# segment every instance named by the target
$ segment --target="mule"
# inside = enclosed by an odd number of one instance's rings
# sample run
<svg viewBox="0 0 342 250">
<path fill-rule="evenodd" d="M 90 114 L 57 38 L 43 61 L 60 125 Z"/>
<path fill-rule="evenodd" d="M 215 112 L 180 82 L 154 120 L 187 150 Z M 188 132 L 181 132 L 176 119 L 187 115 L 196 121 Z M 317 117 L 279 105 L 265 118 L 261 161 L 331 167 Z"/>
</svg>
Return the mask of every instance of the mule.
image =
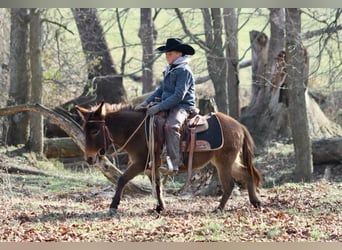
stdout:
<svg viewBox="0 0 342 250">
<path fill-rule="evenodd" d="M 85 135 L 85 151 L 84 155 L 85 159 L 89 164 L 93 164 L 97 161 L 102 161 L 109 148 L 112 143 L 124 149 L 129 155 L 129 165 L 126 171 L 119 177 L 115 194 L 110 205 L 109 214 L 116 213 L 125 185 L 136 176 L 144 171 L 147 163 L 149 151 L 146 136 L 146 131 L 142 124 L 146 119 L 146 115 L 144 111 L 135 111 L 132 105 L 121 105 L 102 103 L 89 109 L 82 108 L 77 106 L 76 109 L 83 120 L 83 128 Z M 261 182 L 261 177 L 259 172 L 253 164 L 253 157 L 254 143 L 252 138 L 246 127 L 226 114 L 216 112 L 216 115 L 221 124 L 223 137 L 223 144 L 220 149 L 211 151 L 195 152 L 193 156 L 192 165 L 193 170 L 204 166 L 210 162 L 216 167 L 221 185 L 223 193 L 219 204 L 216 210 L 223 210 L 227 201 L 229 198 L 234 187 L 234 182 L 242 183 L 247 188 L 250 202 L 255 207 L 259 207 L 261 203 L 257 196 L 256 192 Z M 154 181 L 157 200 L 156 212 L 161 212 L 165 207 L 163 196 L 161 177 L 158 170 L 159 165 L 157 161 L 155 171 L 155 178 L 151 178 L 151 174 L 149 174 L 150 182 Z M 187 168 L 180 168 L 179 172 L 186 172 Z"/>
</svg>

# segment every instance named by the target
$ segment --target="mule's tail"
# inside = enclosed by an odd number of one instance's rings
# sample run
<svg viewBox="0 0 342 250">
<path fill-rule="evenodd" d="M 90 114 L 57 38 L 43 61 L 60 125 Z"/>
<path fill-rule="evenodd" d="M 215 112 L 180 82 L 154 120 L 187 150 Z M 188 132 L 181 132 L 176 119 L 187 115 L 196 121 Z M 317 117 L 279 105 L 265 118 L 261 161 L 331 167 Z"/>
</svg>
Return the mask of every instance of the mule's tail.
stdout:
<svg viewBox="0 0 342 250">
<path fill-rule="evenodd" d="M 248 171 L 252 177 L 256 185 L 258 188 L 261 184 L 261 176 L 259 172 L 255 167 L 253 163 L 254 151 L 254 142 L 249 132 L 246 127 L 243 126 L 244 133 L 243 148 L 243 154 L 242 152 L 243 158 L 243 162 L 244 166 L 246 166 Z"/>
</svg>

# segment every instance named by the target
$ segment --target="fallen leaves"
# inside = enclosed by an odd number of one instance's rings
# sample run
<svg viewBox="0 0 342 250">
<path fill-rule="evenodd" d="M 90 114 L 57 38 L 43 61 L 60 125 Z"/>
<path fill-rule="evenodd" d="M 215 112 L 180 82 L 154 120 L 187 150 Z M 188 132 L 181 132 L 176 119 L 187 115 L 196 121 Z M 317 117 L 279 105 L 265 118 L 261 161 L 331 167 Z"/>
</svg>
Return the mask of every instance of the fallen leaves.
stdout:
<svg viewBox="0 0 342 250">
<path fill-rule="evenodd" d="M 225 210 L 219 213 L 211 213 L 217 206 L 220 198 L 211 196 L 179 197 L 169 194 L 165 194 L 166 210 L 159 214 L 151 210 L 156 202 L 152 195 L 131 197 L 124 195 L 116 215 L 110 218 L 107 213 L 111 199 L 100 195 L 91 195 L 91 189 L 86 195 L 81 192 L 70 191 L 70 193 L 36 195 L 32 193 L 28 196 L 22 195 L 11 197 L 7 195 L 0 196 L 0 240 L 17 242 L 36 241 L 80 241 L 84 242 L 105 241 L 160 241 L 164 242 L 221 241 L 341 241 L 342 233 L 342 225 L 341 202 L 342 187 L 340 183 L 332 183 L 324 181 L 320 181 L 309 184 L 288 184 L 268 189 L 261 189 L 260 197 L 262 197 L 263 206 L 257 210 L 249 204 L 247 192 L 243 191 L 240 195 L 235 195 L 229 199 Z"/>
</svg>

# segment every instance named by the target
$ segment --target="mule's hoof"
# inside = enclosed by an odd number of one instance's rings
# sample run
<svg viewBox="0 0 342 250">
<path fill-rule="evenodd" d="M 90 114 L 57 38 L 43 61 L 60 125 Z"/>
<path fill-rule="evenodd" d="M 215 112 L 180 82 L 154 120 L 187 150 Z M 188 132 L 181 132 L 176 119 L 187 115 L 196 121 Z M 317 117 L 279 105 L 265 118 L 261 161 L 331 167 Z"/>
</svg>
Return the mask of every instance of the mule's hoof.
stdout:
<svg viewBox="0 0 342 250">
<path fill-rule="evenodd" d="M 223 209 L 222 209 L 218 207 L 219 208 L 214 209 L 212 212 L 212 213 L 217 214 L 221 214 L 223 211 Z"/>
<path fill-rule="evenodd" d="M 117 214 L 117 209 L 113 208 L 110 208 L 108 212 L 109 217 L 110 216 L 113 216 Z"/>
<path fill-rule="evenodd" d="M 261 206 L 261 202 L 258 200 L 254 201 L 251 201 L 252 205 L 256 208 L 260 208 Z"/>
<path fill-rule="evenodd" d="M 157 205 L 157 208 L 156 206 L 155 210 L 159 215 L 164 209 L 164 207 L 159 205 Z"/>
</svg>

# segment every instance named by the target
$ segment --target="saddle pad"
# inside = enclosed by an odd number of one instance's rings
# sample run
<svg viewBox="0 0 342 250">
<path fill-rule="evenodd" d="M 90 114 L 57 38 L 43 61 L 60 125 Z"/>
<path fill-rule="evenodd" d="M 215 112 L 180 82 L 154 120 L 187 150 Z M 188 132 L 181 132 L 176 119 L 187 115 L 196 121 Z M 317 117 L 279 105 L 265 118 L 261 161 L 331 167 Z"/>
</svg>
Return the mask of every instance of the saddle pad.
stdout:
<svg viewBox="0 0 342 250">
<path fill-rule="evenodd" d="M 223 141 L 222 130 L 220 122 L 217 117 L 213 112 L 208 119 L 207 122 L 208 120 L 209 129 L 205 131 L 196 134 L 196 140 L 206 141 L 210 144 L 210 148 L 208 151 L 212 150 L 216 150 L 222 147 L 223 145 Z"/>
</svg>

